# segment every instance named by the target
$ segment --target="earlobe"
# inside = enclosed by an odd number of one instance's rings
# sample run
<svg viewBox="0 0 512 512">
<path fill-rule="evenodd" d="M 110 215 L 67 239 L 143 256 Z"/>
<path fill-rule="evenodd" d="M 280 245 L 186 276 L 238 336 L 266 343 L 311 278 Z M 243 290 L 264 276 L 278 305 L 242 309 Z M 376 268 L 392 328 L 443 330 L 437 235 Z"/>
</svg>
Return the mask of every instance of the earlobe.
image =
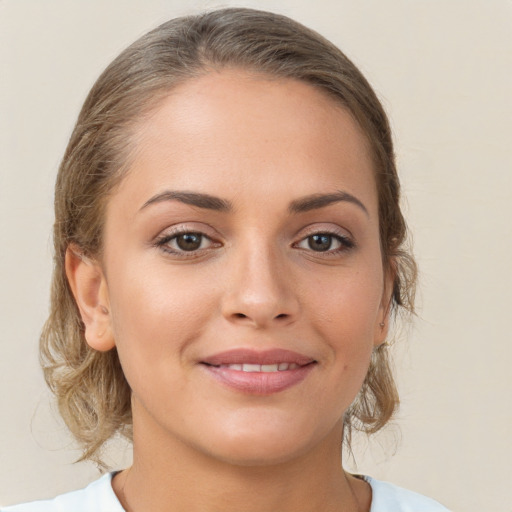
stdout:
<svg viewBox="0 0 512 512">
<path fill-rule="evenodd" d="M 65 264 L 66 275 L 85 327 L 85 338 L 90 347 L 99 351 L 107 351 L 115 347 L 115 343 L 112 331 L 108 291 L 106 280 L 100 265 L 96 262 L 82 255 L 78 247 L 71 245 L 66 249 Z"/>
<path fill-rule="evenodd" d="M 388 334 L 389 326 L 389 319 L 387 314 L 384 319 L 376 325 L 375 329 L 374 342 L 374 347 L 377 347 L 385 343 Z"/>
</svg>

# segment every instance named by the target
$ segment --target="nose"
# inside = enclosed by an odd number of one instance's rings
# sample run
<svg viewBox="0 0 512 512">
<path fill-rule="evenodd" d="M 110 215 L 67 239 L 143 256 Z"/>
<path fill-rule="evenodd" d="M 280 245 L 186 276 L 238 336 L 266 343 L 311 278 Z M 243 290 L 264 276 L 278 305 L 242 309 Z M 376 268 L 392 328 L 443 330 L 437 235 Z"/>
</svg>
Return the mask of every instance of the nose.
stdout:
<svg viewBox="0 0 512 512">
<path fill-rule="evenodd" d="M 300 303 L 295 288 L 295 283 L 290 271 L 291 262 L 287 262 L 283 256 L 269 248 L 261 248 L 255 249 L 253 244 L 248 249 L 239 253 L 232 259 L 222 303 L 222 314 L 230 322 L 257 328 L 265 328 L 278 325 L 283 326 L 295 322 L 299 315 Z"/>
</svg>

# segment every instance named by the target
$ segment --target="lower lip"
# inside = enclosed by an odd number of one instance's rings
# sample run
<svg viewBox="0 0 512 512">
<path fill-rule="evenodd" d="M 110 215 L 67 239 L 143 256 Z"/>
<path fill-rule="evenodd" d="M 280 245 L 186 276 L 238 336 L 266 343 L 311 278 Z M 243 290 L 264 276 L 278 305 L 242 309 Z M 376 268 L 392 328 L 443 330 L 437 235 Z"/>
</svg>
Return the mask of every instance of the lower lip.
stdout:
<svg viewBox="0 0 512 512">
<path fill-rule="evenodd" d="M 255 395 L 268 395 L 283 391 L 299 383 L 305 379 L 315 366 L 315 362 L 292 370 L 288 370 L 273 372 L 246 372 L 238 370 L 233 370 L 226 367 L 218 367 L 206 365 L 202 365 L 210 375 L 223 384 L 238 391 Z"/>
</svg>

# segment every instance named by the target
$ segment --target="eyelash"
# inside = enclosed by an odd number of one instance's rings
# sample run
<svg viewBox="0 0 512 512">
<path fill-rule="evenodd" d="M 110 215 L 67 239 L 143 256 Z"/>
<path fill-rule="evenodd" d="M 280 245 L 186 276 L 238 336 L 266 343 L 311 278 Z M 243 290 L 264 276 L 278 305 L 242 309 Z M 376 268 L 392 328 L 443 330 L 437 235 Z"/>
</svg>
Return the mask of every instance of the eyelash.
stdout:
<svg viewBox="0 0 512 512">
<path fill-rule="evenodd" d="M 154 245 L 166 253 L 181 258 L 193 258 L 198 256 L 198 253 L 205 253 L 213 248 L 219 247 L 223 244 L 214 241 L 211 237 L 202 232 L 189 229 L 179 229 L 173 232 L 163 235 L 156 240 Z M 292 247 L 304 250 L 308 252 L 326 257 L 339 255 L 341 253 L 349 251 L 356 247 L 355 242 L 349 237 L 333 231 L 325 230 L 313 232 L 304 237 L 298 242 L 294 243 Z M 210 242 L 210 246 L 206 248 L 202 248 L 194 249 L 189 251 L 182 249 L 171 248 L 168 244 L 172 241 L 176 241 L 179 237 L 186 235 L 191 235 L 201 237 L 201 245 L 205 240 Z M 309 248 L 299 246 L 303 243 L 309 243 L 308 240 L 316 236 L 325 236 L 336 241 L 340 244 L 338 248 L 321 251 L 316 251 L 309 246 Z"/>
<path fill-rule="evenodd" d="M 322 255 L 325 257 L 336 256 L 344 252 L 350 251 L 356 247 L 355 242 L 349 237 L 343 234 L 337 232 L 326 230 L 312 232 L 303 238 L 299 242 L 294 244 L 294 247 L 300 248 L 318 255 Z M 310 247 L 306 248 L 299 247 L 299 244 L 306 243 L 311 239 L 316 236 L 322 236 L 329 237 L 332 244 L 333 240 L 339 242 L 339 247 L 333 249 L 329 249 L 325 251 L 316 251 Z"/>
<path fill-rule="evenodd" d="M 197 257 L 198 253 L 208 251 L 214 247 L 221 247 L 220 243 L 213 241 L 211 237 L 202 232 L 189 229 L 180 229 L 173 232 L 160 236 L 155 242 L 155 246 L 159 248 L 164 252 L 180 258 L 190 258 Z M 176 241 L 180 236 L 191 235 L 201 237 L 201 246 L 205 240 L 210 242 L 212 245 L 207 248 L 199 248 L 194 250 L 188 251 L 181 249 L 176 249 L 169 246 L 169 242 Z"/>
</svg>

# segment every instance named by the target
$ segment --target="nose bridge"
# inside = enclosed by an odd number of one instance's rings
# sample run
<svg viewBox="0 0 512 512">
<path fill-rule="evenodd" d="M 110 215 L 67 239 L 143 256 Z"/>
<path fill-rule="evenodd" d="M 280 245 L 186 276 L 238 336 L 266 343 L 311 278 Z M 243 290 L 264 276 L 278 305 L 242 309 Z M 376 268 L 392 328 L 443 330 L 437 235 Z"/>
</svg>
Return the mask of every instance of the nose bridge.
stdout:
<svg viewBox="0 0 512 512">
<path fill-rule="evenodd" d="M 232 260 L 230 287 L 225 299 L 224 310 L 225 316 L 232 321 L 240 321 L 262 327 L 274 322 L 292 322 L 298 312 L 298 302 L 293 292 L 292 285 L 287 265 L 282 260 L 286 257 L 276 244 L 265 240 L 260 236 L 255 235 L 241 244 L 234 252 Z"/>
</svg>

